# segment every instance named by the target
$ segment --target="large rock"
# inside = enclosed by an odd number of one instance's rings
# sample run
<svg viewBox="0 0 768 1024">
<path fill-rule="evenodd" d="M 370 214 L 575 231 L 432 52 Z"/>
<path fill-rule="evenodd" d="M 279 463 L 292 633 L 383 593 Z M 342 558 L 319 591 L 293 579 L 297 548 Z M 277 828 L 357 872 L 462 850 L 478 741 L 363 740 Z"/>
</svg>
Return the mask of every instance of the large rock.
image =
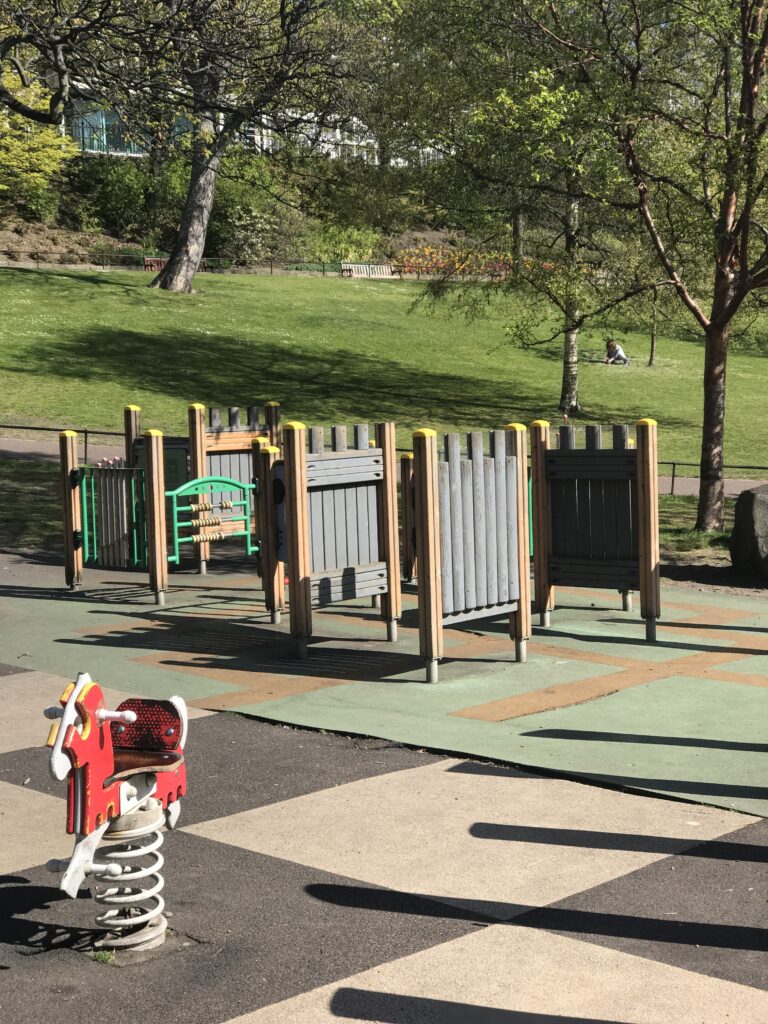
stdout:
<svg viewBox="0 0 768 1024">
<path fill-rule="evenodd" d="M 744 573 L 757 574 L 768 580 L 768 483 L 750 488 L 741 492 L 736 502 L 734 526 L 729 545 L 732 564 L 736 570 Z"/>
</svg>

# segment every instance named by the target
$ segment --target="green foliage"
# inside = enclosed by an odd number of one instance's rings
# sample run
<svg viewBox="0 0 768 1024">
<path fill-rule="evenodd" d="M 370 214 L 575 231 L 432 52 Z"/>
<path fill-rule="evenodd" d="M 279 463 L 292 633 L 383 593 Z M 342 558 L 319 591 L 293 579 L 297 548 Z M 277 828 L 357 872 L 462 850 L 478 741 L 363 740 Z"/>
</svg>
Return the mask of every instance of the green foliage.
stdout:
<svg viewBox="0 0 768 1024">
<path fill-rule="evenodd" d="M 48 221 L 54 220 L 58 209 L 57 192 L 53 186 L 66 163 L 76 155 L 77 150 L 72 140 L 64 136 L 54 127 L 35 123 L 0 106 L 0 198 L 10 201 L 34 219 Z M 15 90 L 18 96 L 33 107 L 45 106 L 44 94 L 39 86 L 31 84 L 29 87 Z M 2 81 L 10 87 L 9 75 Z"/>
<path fill-rule="evenodd" d="M 316 222 L 308 227 L 301 241 L 304 254 L 310 259 L 327 263 L 343 261 L 369 262 L 374 260 L 382 248 L 382 239 L 378 232 L 370 228 L 343 227 L 336 225 Z"/>
</svg>

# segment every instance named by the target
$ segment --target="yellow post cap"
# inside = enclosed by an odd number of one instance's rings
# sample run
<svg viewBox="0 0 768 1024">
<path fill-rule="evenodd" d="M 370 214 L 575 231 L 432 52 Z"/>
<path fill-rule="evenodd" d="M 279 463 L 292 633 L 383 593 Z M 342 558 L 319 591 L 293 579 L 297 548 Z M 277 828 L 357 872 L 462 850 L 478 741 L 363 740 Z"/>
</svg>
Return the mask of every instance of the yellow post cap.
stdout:
<svg viewBox="0 0 768 1024">
<path fill-rule="evenodd" d="M 506 424 L 505 428 L 506 430 L 519 431 L 525 432 L 527 428 L 524 424 L 513 422 Z"/>
<path fill-rule="evenodd" d="M 136 412 L 140 411 L 140 406 L 131 404 L 125 406 L 125 409 L 129 411 L 136 411 Z"/>
<path fill-rule="evenodd" d="M 429 428 L 421 428 L 414 431 L 413 437 L 436 437 L 438 433 L 434 430 Z"/>
<path fill-rule="evenodd" d="M 277 406 L 280 406 L 280 402 L 276 401 L 268 401 L 264 403 L 266 404 L 264 405 L 273 407 Z"/>
<path fill-rule="evenodd" d="M 60 432 L 60 437 L 78 437 L 78 432 L 74 430 L 69 429 Z"/>
<path fill-rule="evenodd" d="M 283 430 L 302 430 L 306 429 L 306 425 L 299 421 L 289 421 L 283 424 Z"/>
<path fill-rule="evenodd" d="M 270 441 L 269 437 L 263 436 L 259 436 L 253 439 L 252 444 L 263 447 L 264 446 L 269 445 Z"/>
<path fill-rule="evenodd" d="M 414 457 L 414 452 L 410 451 L 401 454 L 401 459 L 411 459 L 411 461 Z"/>
<path fill-rule="evenodd" d="M 201 410 L 204 411 L 206 407 L 204 403 L 192 403 L 189 405 L 189 409 Z"/>
<path fill-rule="evenodd" d="M 271 453 L 280 454 L 280 448 L 272 445 L 262 448 L 263 452 Z"/>
<path fill-rule="evenodd" d="M 144 436 L 161 437 L 163 436 L 163 432 L 159 429 L 151 428 L 144 432 Z"/>
<path fill-rule="evenodd" d="M 636 426 L 652 426 L 650 425 L 657 426 L 657 421 L 651 418 L 644 418 L 637 421 Z"/>
<path fill-rule="evenodd" d="M 541 419 L 540 420 L 536 420 L 532 422 L 531 426 L 534 427 L 549 428 L 550 424 L 548 421 Z"/>
</svg>

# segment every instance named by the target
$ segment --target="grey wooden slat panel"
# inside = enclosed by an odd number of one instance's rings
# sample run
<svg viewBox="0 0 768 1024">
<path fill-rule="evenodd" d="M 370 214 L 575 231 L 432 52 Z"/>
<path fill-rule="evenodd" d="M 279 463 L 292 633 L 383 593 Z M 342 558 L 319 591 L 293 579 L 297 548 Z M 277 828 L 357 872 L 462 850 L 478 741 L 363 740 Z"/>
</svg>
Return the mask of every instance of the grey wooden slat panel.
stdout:
<svg viewBox="0 0 768 1024">
<path fill-rule="evenodd" d="M 354 424 L 354 445 L 355 449 L 369 451 L 369 427 L 367 423 L 362 424 Z"/>
<path fill-rule="evenodd" d="M 354 564 L 360 564 L 369 562 L 373 559 L 370 552 L 369 513 L 368 500 L 365 486 L 349 487 L 348 501 L 354 510 L 356 541 Z"/>
<path fill-rule="evenodd" d="M 373 484 L 367 486 L 366 491 L 368 502 L 369 555 L 370 562 L 376 562 L 380 560 L 382 552 L 380 547 L 378 523 L 378 503 L 381 492 L 380 485 Z"/>
<path fill-rule="evenodd" d="M 444 613 L 453 611 L 453 575 L 452 552 L 450 490 L 449 467 L 447 462 L 437 461 L 438 477 L 439 523 L 441 558 L 442 569 L 441 582 L 443 609 Z"/>
<path fill-rule="evenodd" d="M 339 565 L 336 548 L 335 537 L 335 524 L 333 492 L 330 488 L 318 491 L 321 497 L 323 541 L 323 564 L 326 569 Z"/>
<path fill-rule="evenodd" d="M 517 610 L 519 606 L 519 602 L 515 600 L 513 601 L 466 610 L 461 612 L 443 616 L 443 624 L 447 626 L 456 625 L 469 621 L 475 621 L 480 619 L 495 618 L 505 615 Z"/>
<path fill-rule="evenodd" d="M 368 470 L 364 469 L 353 469 L 347 472 L 317 474 L 308 480 L 308 489 L 310 490 L 333 486 L 338 486 L 367 483 L 374 483 L 383 479 L 383 469 Z"/>
<path fill-rule="evenodd" d="M 309 452 L 312 454 L 323 454 L 325 448 L 324 431 L 324 427 L 311 427 L 309 434 Z"/>
<path fill-rule="evenodd" d="M 359 567 L 347 567 L 335 573 L 320 573 L 310 578 L 310 590 L 312 603 L 316 606 L 322 606 L 337 601 L 348 600 L 356 597 L 387 593 L 386 565 L 382 562 L 375 565 Z"/>
<path fill-rule="evenodd" d="M 450 539 L 452 562 L 452 579 L 453 597 L 452 610 L 457 611 L 465 607 L 464 557 L 461 468 L 461 456 L 459 434 L 448 434 L 445 439 L 449 477 L 450 523 Z"/>
<path fill-rule="evenodd" d="M 365 527 L 367 535 L 367 521 L 361 522 L 359 514 L 357 487 L 344 487 L 340 489 L 344 497 L 346 521 L 345 530 L 347 550 L 347 564 L 351 566 L 356 565 L 363 560 L 360 556 L 360 546 L 359 531 Z"/>
<path fill-rule="evenodd" d="M 473 432 L 467 438 L 467 449 L 472 468 L 472 485 L 475 563 L 475 589 L 477 606 L 484 606 L 487 602 L 487 536 L 485 516 L 485 481 L 483 459 L 483 433 Z"/>
<path fill-rule="evenodd" d="M 336 566 L 349 566 L 348 550 L 346 532 L 346 505 L 344 489 L 333 487 L 331 491 L 333 498 L 334 529 L 333 533 L 336 550 Z"/>
<path fill-rule="evenodd" d="M 517 459 L 513 456 L 507 456 L 505 460 L 506 490 L 506 519 L 508 574 L 508 600 L 513 601 L 518 600 L 520 593 L 520 588 L 517 546 L 518 542 L 518 506 L 517 483 Z"/>
<path fill-rule="evenodd" d="M 221 411 L 219 407 L 211 407 L 209 410 L 209 424 L 211 430 L 220 430 L 222 426 L 221 419 Z"/>
<path fill-rule="evenodd" d="M 310 544 L 310 560 L 312 573 L 325 568 L 324 536 L 322 501 L 322 495 L 317 492 L 310 492 L 308 496 L 308 509 Z"/>
<path fill-rule="evenodd" d="M 496 443 L 494 459 L 495 497 L 495 509 L 496 517 L 495 524 L 497 551 L 497 572 L 498 582 L 497 601 L 501 603 L 509 600 L 509 571 L 507 537 L 507 506 L 505 448 L 503 443 Z"/>
<path fill-rule="evenodd" d="M 254 431 L 258 429 L 260 421 L 259 416 L 259 407 L 254 405 L 249 405 L 247 408 L 247 426 L 250 431 Z"/>
<path fill-rule="evenodd" d="M 472 463 L 467 460 L 461 460 L 460 467 L 463 537 L 464 591 L 463 608 L 468 609 L 474 609 L 477 605 L 475 567 L 476 569 L 475 540 L 476 535 L 473 511 L 473 499 L 472 486 L 473 480 Z"/>
<path fill-rule="evenodd" d="M 631 480 L 629 486 L 629 513 L 630 517 L 629 532 L 630 536 L 629 545 L 629 556 L 632 558 L 639 558 L 639 509 L 637 480 Z"/>
<path fill-rule="evenodd" d="M 359 472 L 363 470 L 383 470 L 383 457 L 380 450 L 367 449 L 363 452 L 354 450 L 346 454 L 327 453 L 321 456 L 310 455 L 307 460 L 307 475 L 321 479 L 324 474 L 352 472 Z"/>
<path fill-rule="evenodd" d="M 342 451 L 330 451 L 326 450 L 323 455 L 309 455 L 307 462 L 321 467 L 329 463 L 335 461 L 341 466 L 346 463 L 368 458 L 376 458 L 383 459 L 382 448 L 369 448 L 363 452 L 356 449 L 349 449 Z"/>
<path fill-rule="evenodd" d="M 359 579 L 371 578 L 378 577 L 382 575 L 386 576 L 386 562 L 382 561 L 362 564 L 355 566 L 343 566 L 328 570 L 323 570 L 317 574 L 313 574 L 313 580 L 315 576 L 319 579 L 339 580 L 345 577 L 353 575 Z"/>
<path fill-rule="evenodd" d="M 228 407 L 228 424 L 231 429 L 239 429 L 240 425 L 240 412 L 239 407 Z"/>
<path fill-rule="evenodd" d="M 499 597 L 497 566 L 496 498 L 495 489 L 494 460 L 490 458 L 483 459 L 486 539 L 486 557 L 487 601 L 489 605 L 498 603 Z"/>
<path fill-rule="evenodd" d="M 332 448 L 334 452 L 339 452 L 346 451 L 347 447 L 347 430 L 346 425 L 335 425 L 331 427 L 331 434 Z"/>
</svg>

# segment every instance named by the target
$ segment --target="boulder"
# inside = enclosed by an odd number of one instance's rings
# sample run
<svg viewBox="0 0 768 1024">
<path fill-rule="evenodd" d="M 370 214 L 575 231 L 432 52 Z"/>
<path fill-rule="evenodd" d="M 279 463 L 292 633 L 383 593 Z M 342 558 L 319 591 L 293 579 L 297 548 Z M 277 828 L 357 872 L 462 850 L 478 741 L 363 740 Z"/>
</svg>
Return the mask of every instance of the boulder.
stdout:
<svg viewBox="0 0 768 1024">
<path fill-rule="evenodd" d="M 768 483 L 743 490 L 737 498 L 733 531 L 729 543 L 731 560 L 735 570 L 747 574 L 757 574 L 768 580 Z"/>
</svg>

